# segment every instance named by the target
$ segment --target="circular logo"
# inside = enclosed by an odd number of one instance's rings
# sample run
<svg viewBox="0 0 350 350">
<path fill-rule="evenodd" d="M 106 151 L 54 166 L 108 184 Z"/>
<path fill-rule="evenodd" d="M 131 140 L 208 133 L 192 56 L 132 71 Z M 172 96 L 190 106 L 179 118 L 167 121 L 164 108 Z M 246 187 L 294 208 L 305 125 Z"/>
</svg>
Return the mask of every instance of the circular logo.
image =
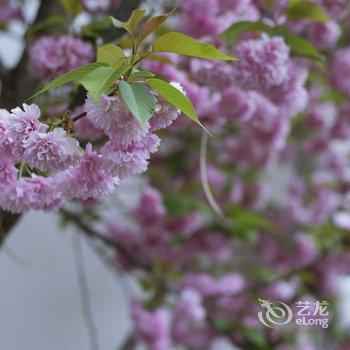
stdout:
<svg viewBox="0 0 350 350">
<path fill-rule="evenodd" d="M 290 307 L 284 303 L 279 301 L 275 301 L 273 302 L 268 300 L 258 299 L 263 309 L 263 310 L 258 313 L 258 317 L 260 322 L 267 327 L 272 328 L 276 326 L 285 325 L 291 322 L 293 317 L 293 313 Z"/>
</svg>

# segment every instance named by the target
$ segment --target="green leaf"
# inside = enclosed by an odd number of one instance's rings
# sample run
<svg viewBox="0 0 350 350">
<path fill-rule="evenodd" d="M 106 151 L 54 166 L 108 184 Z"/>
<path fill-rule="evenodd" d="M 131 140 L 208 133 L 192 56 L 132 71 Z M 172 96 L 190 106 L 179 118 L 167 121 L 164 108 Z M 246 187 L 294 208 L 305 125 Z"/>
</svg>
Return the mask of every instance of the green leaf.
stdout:
<svg viewBox="0 0 350 350">
<path fill-rule="evenodd" d="M 260 31 L 264 31 L 268 33 L 269 33 L 272 27 L 271 27 L 266 24 L 262 22 L 241 21 L 234 24 L 230 27 L 223 33 L 219 37 L 224 40 L 230 48 L 234 47 L 242 35 L 249 32 Z"/>
<path fill-rule="evenodd" d="M 133 11 L 128 21 L 128 22 L 133 30 L 135 30 L 137 26 L 141 21 L 144 17 L 146 12 L 144 9 L 137 9 Z"/>
<path fill-rule="evenodd" d="M 61 5 L 64 9 L 67 14 L 73 19 L 78 15 L 85 9 L 79 0 L 60 0 L 60 3 Z"/>
<path fill-rule="evenodd" d="M 143 41 L 146 38 L 152 33 L 162 24 L 174 13 L 174 10 L 171 12 L 154 17 L 147 23 L 145 27 L 142 31 L 139 38 L 139 42 Z"/>
<path fill-rule="evenodd" d="M 151 72 L 147 71 L 136 71 L 130 76 L 129 81 L 131 80 L 134 81 L 138 79 L 147 78 L 151 78 L 155 77 L 155 74 Z"/>
<path fill-rule="evenodd" d="M 284 37 L 285 41 L 289 47 L 290 47 L 292 52 L 297 55 L 299 55 L 310 58 L 317 61 L 322 62 L 322 58 L 321 58 L 320 54 L 313 44 L 299 36 L 292 34 L 285 34 Z"/>
<path fill-rule="evenodd" d="M 313 44 L 305 39 L 296 35 L 290 33 L 289 28 L 282 26 L 278 26 L 272 27 L 262 22 L 253 22 L 243 21 L 234 24 L 229 28 L 222 34 L 220 36 L 226 43 L 230 47 L 234 47 L 242 35 L 246 33 L 256 31 L 260 32 L 264 32 L 272 36 L 282 36 L 289 47 L 290 47 L 293 54 L 300 55 L 314 60 L 321 63 L 323 62 L 320 54 Z"/>
<path fill-rule="evenodd" d="M 155 98 L 151 92 L 144 84 L 140 83 L 129 83 L 122 81 L 119 86 L 120 92 L 123 99 L 125 103 L 131 112 L 140 123 L 144 127 L 148 121 L 155 111 L 156 102 Z"/>
<path fill-rule="evenodd" d="M 228 218 L 232 219 L 235 229 L 240 230 L 265 230 L 272 234 L 275 233 L 277 229 L 275 225 L 261 214 L 244 208 L 236 204 L 232 203 L 228 206 L 227 212 Z"/>
<path fill-rule="evenodd" d="M 121 66 L 126 58 L 125 57 L 123 50 L 118 46 L 114 44 L 110 43 L 111 44 L 106 44 L 97 48 L 97 61 L 100 62 L 108 64 L 110 67 L 117 68 Z"/>
<path fill-rule="evenodd" d="M 186 97 L 183 93 L 166 81 L 156 78 L 151 78 L 146 82 L 155 90 L 166 100 L 176 108 L 180 110 L 196 123 L 201 124 L 198 118 L 194 107 L 192 103 L 187 96 Z"/>
<path fill-rule="evenodd" d="M 340 92 L 338 91 L 329 91 L 325 93 L 324 93 L 322 97 L 322 100 L 325 101 L 330 101 L 334 102 L 339 103 L 346 101 L 346 97 Z"/>
<path fill-rule="evenodd" d="M 143 58 L 144 58 L 151 61 L 159 62 L 163 64 L 173 64 L 173 62 L 167 57 L 163 54 L 149 53 L 143 53 Z"/>
<path fill-rule="evenodd" d="M 207 59 L 230 61 L 234 60 L 234 58 L 223 53 L 217 49 L 213 46 L 207 43 L 200 42 L 188 36 L 178 32 L 169 32 L 157 38 L 153 44 L 152 52 L 165 52 L 174 53 L 182 55 L 202 58 Z"/>
<path fill-rule="evenodd" d="M 130 64 L 125 64 L 117 69 L 110 67 L 100 67 L 94 70 L 85 76 L 79 81 L 84 87 L 91 95 L 95 101 L 99 100 L 101 94 L 109 90 L 111 86 L 115 81 L 118 78 L 123 74 L 130 68 Z"/>
<path fill-rule="evenodd" d="M 118 28 L 123 28 L 128 32 L 131 34 L 134 32 L 137 26 L 144 16 L 145 14 L 145 10 L 139 9 L 133 11 L 128 21 L 127 22 L 123 22 L 111 16 L 109 17 L 111 20 L 114 26 Z"/>
<path fill-rule="evenodd" d="M 109 18 L 114 26 L 114 27 L 118 28 L 122 28 L 126 30 L 127 32 L 131 34 L 132 33 L 132 29 L 129 23 L 120 21 L 117 19 L 111 16 Z"/>
<path fill-rule="evenodd" d="M 76 82 L 80 80 L 85 76 L 96 69 L 105 66 L 105 64 L 97 62 L 89 64 L 77 68 L 63 75 L 58 77 L 47 84 L 40 90 L 34 95 L 30 97 L 30 99 L 35 97 L 51 89 L 59 87 L 72 82 Z"/>
<path fill-rule="evenodd" d="M 330 18 L 327 14 L 324 8 L 320 5 L 315 3 L 308 0 L 292 0 L 286 11 L 287 17 L 290 20 L 307 19 L 319 22 L 326 22 L 330 20 Z"/>
</svg>

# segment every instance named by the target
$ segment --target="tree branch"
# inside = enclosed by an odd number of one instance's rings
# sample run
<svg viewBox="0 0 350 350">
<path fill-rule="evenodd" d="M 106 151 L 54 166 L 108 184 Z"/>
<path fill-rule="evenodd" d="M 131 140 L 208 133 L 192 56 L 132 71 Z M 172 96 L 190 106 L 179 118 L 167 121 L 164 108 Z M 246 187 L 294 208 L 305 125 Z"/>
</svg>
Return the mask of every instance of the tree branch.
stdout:
<svg viewBox="0 0 350 350">
<path fill-rule="evenodd" d="M 0 209 L 0 249 L 4 242 L 6 237 L 19 220 L 22 216 L 18 214 L 10 214 L 5 212 Z"/>
<path fill-rule="evenodd" d="M 94 319 L 91 304 L 91 300 L 89 288 L 84 261 L 83 251 L 80 240 L 80 237 L 74 234 L 73 239 L 73 247 L 78 280 L 79 288 L 80 293 L 81 305 L 83 316 L 87 330 L 91 350 L 99 350 L 99 346 L 98 335 L 97 327 Z"/>
<path fill-rule="evenodd" d="M 108 246 L 113 248 L 117 250 L 123 257 L 129 263 L 146 271 L 151 271 L 151 267 L 123 246 L 116 241 L 103 234 L 98 232 L 86 224 L 84 222 L 79 216 L 79 215 L 67 210 L 63 208 L 60 211 L 63 216 L 78 227 L 80 231 L 90 238 L 96 240 L 98 240 L 104 243 Z"/>
</svg>

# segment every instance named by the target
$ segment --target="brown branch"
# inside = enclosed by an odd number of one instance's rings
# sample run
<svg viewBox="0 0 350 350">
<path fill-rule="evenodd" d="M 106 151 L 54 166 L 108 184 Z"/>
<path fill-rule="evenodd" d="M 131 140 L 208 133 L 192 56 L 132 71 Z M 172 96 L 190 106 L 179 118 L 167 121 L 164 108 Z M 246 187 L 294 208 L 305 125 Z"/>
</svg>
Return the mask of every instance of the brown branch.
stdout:
<svg viewBox="0 0 350 350">
<path fill-rule="evenodd" d="M 19 220 L 22 216 L 18 214 L 13 214 L 7 213 L 3 211 L 0 208 L 0 249 L 4 242 L 6 237 Z"/>
<path fill-rule="evenodd" d="M 108 246 L 117 250 L 123 257 L 127 262 L 146 271 L 151 272 L 151 266 L 147 263 L 143 261 L 137 256 L 131 252 L 118 242 L 94 229 L 89 226 L 80 218 L 78 214 L 74 213 L 63 208 L 60 211 L 63 217 L 67 219 L 80 229 L 80 231 L 90 238 L 102 242 Z"/>
<path fill-rule="evenodd" d="M 98 335 L 97 327 L 94 318 L 91 303 L 91 299 L 87 277 L 84 261 L 83 251 L 79 236 L 73 235 L 73 248 L 79 288 L 81 305 L 83 316 L 85 323 L 89 340 L 91 350 L 99 350 L 99 346 Z"/>
</svg>

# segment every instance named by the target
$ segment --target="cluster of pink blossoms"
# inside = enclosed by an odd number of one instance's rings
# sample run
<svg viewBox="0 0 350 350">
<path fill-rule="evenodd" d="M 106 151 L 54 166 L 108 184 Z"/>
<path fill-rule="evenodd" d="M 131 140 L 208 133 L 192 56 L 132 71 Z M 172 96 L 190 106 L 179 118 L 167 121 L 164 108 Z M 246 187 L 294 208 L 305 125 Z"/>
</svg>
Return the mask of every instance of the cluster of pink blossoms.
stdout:
<svg viewBox="0 0 350 350">
<path fill-rule="evenodd" d="M 60 127 L 52 128 L 40 121 L 41 111 L 35 104 L 29 105 L 24 104 L 23 109 L 17 108 L 10 113 L 1 109 L 0 118 L 1 182 L 0 208 L 13 213 L 20 213 L 31 209 L 42 210 L 57 210 L 65 201 L 74 199 L 78 200 L 99 199 L 113 192 L 119 180 L 147 171 L 149 156 L 157 151 L 160 140 L 153 132 L 170 124 L 177 116 L 178 112 L 163 102 L 158 107 L 150 126 L 142 127 L 127 109 L 118 96 L 111 97 L 104 95 L 99 102 L 95 102 L 88 96 L 84 107 L 89 123 L 97 127 L 109 137 L 109 141 L 97 150 L 93 149 L 91 144 L 87 144 L 84 152 L 81 148 L 78 141 L 64 129 Z M 168 113 L 168 122 L 161 117 Z"/>
<path fill-rule="evenodd" d="M 206 202 L 201 185 L 200 163 L 198 147 L 201 130 L 189 128 L 185 120 L 173 124 L 169 138 L 172 146 L 156 156 L 155 173 L 163 176 L 150 176 L 149 183 L 165 195 L 149 188 L 143 191 L 136 207 L 130 213 L 134 218 L 133 226 L 122 225 L 116 220 L 108 220 L 107 228 L 112 238 L 154 270 L 167 284 L 166 294 L 149 305 L 147 288 L 145 302 L 133 301 L 132 308 L 136 339 L 152 350 L 167 350 L 181 346 L 192 349 L 215 348 L 216 341 L 224 337 L 236 347 L 244 349 L 271 348 L 278 350 L 317 350 L 318 329 L 291 325 L 282 329 L 266 329 L 256 317 L 261 308 L 255 298 L 282 301 L 293 307 L 295 300 L 329 300 L 336 306 L 337 292 L 337 277 L 350 274 L 349 263 L 348 232 L 350 228 L 350 156 L 348 139 L 350 135 L 350 105 L 347 99 L 350 95 L 350 45 L 347 36 L 338 41 L 347 29 L 349 0 L 317 0 L 312 2 L 322 5 L 330 17 L 330 21 L 288 20 L 285 11 L 289 1 L 274 1 L 274 7 L 261 0 L 209 1 L 183 0 L 176 26 L 189 34 L 213 43 L 240 59 L 234 64 L 168 56 L 170 63 L 151 62 L 145 67 L 170 79 L 179 81 L 194 104 L 201 120 L 217 137 L 208 141 L 206 175 L 214 198 L 224 213 L 225 220 L 208 214 L 202 206 Z M 329 70 L 323 71 L 310 60 L 297 56 L 282 37 L 255 31 L 242 36 L 232 50 L 216 36 L 235 22 L 260 20 L 287 26 L 292 33 L 312 42 L 320 51 Z M 330 322 L 343 338 L 335 343 L 326 342 L 325 347 L 334 350 L 349 350 L 348 332 L 342 332 L 332 315 Z M 128 273 L 143 270 L 126 259 L 122 251 L 117 251 L 116 263 Z M 249 335 L 253 329 L 267 343 L 258 348 Z M 141 280 L 152 284 L 153 275 L 145 270 Z M 269 280 L 270 273 L 282 277 L 254 288 L 262 281 Z M 172 196 L 180 202 L 174 205 Z"/>
<path fill-rule="evenodd" d="M 169 299 L 165 305 L 155 309 L 147 310 L 138 302 L 134 300 L 132 304 L 132 315 L 135 325 L 135 337 L 153 350 L 167 350 L 179 345 L 197 349 L 214 345 L 221 333 L 214 329 L 211 321 L 216 318 L 223 319 L 234 324 L 236 322 L 243 327 L 262 328 L 256 316 L 259 309 L 258 304 L 252 303 L 247 288 L 255 281 L 251 278 L 231 269 L 225 273 L 215 276 L 208 271 L 216 271 L 220 267 L 239 266 L 241 258 L 232 256 L 233 243 L 230 238 L 208 227 L 205 217 L 196 210 L 181 217 L 172 217 L 165 207 L 160 194 L 152 188 L 146 188 L 142 192 L 133 214 L 138 225 L 130 227 L 120 224 L 120 220 L 110 219 L 106 224 L 112 238 L 126 249 L 134 254 L 146 264 L 162 261 L 163 266 L 172 266 L 172 271 L 183 272 L 181 279 L 169 277 L 169 287 L 176 291 L 176 297 Z M 298 233 L 288 240 L 288 253 L 284 249 L 280 237 L 263 232 L 253 246 L 250 264 L 275 269 L 282 274 L 314 261 L 320 252 L 307 233 Z M 331 286 L 335 273 L 350 273 L 349 269 L 343 266 L 349 260 L 340 254 L 331 254 L 314 266 L 319 281 L 318 288 L 327 294 L 335 288 Z M 288 281 L 278 281 L 268 284 L 259 291 L 260 295 L 273 300 L 289 301 L 295 298 L 302 283 L 297 276 Z M 116 253 L 116 261 L 129 273 L 139 267 L 125 260 L 122 253 Z M 291 230 L 290 223 L 283 220 L 294 220 L 281 215 L 273 219 L 282 231 Z M 238 346 L 241 340 L 239 331 L 231 330 L 235 342 Z M 278 333 L 266 335 L 272 340 L 279 337 Z M 245 264 L 250 259 L 246 255 Z"/>
<path fill-rule="evenodd" d="M 169 350 L 178 346 L 193 349 L 213 348 L 223 336 L 236 347 L 248 349 L 263 348 L 281 350 L 316 350 L 319 333 L 290 324 L 287 328 L 270 330 L 258 322 L 257 314 L 261 309 L 256 299 L 280 300 L 292 306 L 296 299 L 335 301 L 337 289 L 335 282 L 339 274 L 350 275 L 350 256 L 348 246 L 348 232 L 350 228 L 350 156 L 348 139 L 350 135 L 350 43 L 346 35 L 340 40 L 349 20 L 349 0 L 316 0 L 312 2 L 323 6 L 331 20 L 319 22 L 309 19 L 289 20 L 285 11 L 290 1 L 276 0 L 272 6 L 262 0 L 182 0 L 176 24 L 180 31 L 212 43 L 239 59 L 235 64 L 169 56 L 170 64 L 151 61 L 146 68 L 180 83 L 195 106 L 201 121 L 216 137 L 208 141 L 206 175 L 212 195 L 224 213 L 225 220 L 216 217 L 206 203 L 201 184 L 203 159 L 199 159 L 199 140 L 202 130 L 189 125 L 185 119 L 171 126 L 170 146 L 157 154 L 154 176 L 150 176 L 150 184 L 164 193 L 163 197 L 153 188 L 143 189 L 137 207 L 129 212 L 134 218 L 133 226 L 121 225 L 120 220 L 108 220 L 107 230 L 116 242 L 144 264 L 134 264 L 119 249 L 115 255 L 116 264 L 127 272 L 141 274 L 146 296 L 156 291 L 153 300 L 133 301 L 132 308 L 136 339 L 152 350 Z M 9 113 L 3 110 L 0 114 L 0 206 L 7 211 L 20 212 L 31 209 L 56 210 L 67 200 L 99 199 L 112 192 L 119 180 L 146 171 L 151 154 L 157 150 L 160 141 L 155 131 L 170 126 L 180 113 L 160 99 L 155 114 L 143 129 L 129 113 L 118 95 L 104 96 L 97 103 L 88 95 L 85 105 L 73 111 L 73 117 L 86 113 L 73 127 L 80 140 L 90 141 L 101 140 L 100 147 L 87 144 L 84 151 L 65 129 L 58 127 L 51 130 L 39 120 L 40 112 L 35 105 Z M 57 45 L 53 37 L 43 37 L 34 42 L 30 52 L 32 73 L 44 80 L 90 61 L 93 55 L 87 44 L 77 39 L 65 38 Z M 254 31 L 243 35 L 232 49 L 216 36 L 238 21 L 261 21 L 287 26 L 291 32 L 312 42 L 322 54 L 330 70 L 323 71 L 310 60 L 296 56 L 283 37 Z M 120 1 L 92 1 L 83 1 L 90 12 L 104 10 L 110 5 L 118 6 Z M 346 333 L 343 340 L 323 347 L 333 350 L 349 350 L 349 339 Z M 341 335 L 333 318 L 332 326 Z M 270 275 L 279 277 L 270 283 Z M 66 50 L 67 43 L 76 47 Z"/>
<path fill-rule="evenodd" d="M 95 53 L 92 45 L 77 38 L 66 36 L 41 36 L 33 41 L 29 50 L 29 68 L 34 76 L 42 80 L 48 80 L 54 78 L 82 65 L 89 63 L 94 59 Z"/>
</svg>

